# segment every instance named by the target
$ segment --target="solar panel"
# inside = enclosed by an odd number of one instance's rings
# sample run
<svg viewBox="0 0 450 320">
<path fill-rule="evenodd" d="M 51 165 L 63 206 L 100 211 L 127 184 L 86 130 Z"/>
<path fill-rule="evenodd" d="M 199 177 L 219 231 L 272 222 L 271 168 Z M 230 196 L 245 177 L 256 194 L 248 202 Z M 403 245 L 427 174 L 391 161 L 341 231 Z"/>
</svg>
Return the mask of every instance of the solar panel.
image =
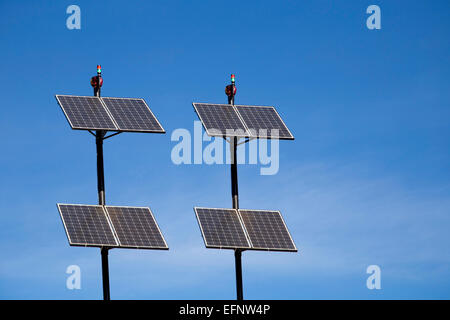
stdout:
<svg viewBox="0 0 450 320">
<path fill-rule="evenodd" d="M 252 249 L 278 251 L 298 251 L 294 243 L 279 211 L 251 210 L 246 210 L 238 209 L 252 245 Z"/>
<path fill-rule="evenodd" d="M 194 208 L 206 247 L 211 248 L 228 248 L 232 249 L 237 248 L 250 248 L 250 244 L 248 240 L 236 210 L 234 209 L 202 208 L 196 207 Z"/>
<path fill-rule="evenodd" d="M 76 246 L 113 247 L 119 246 L 116 240 L 112 229 L 109 223 L 103 207 L 99 205 L 87 205 L 65 204 L 57 204 L 63 222 L 70 245 Z"/>
<path fill-rule="evenodd" d="M 129 248 L 152 249 L 169 249 L 155 220 L 151 211 L 148 207 L 131 207 L 105 206 L 106 211 L 109 216 L 119 242 L 119 247 Z"/>
<path fill-rule="evenodd" d="M 289 139 L 293 141 L 294 137 L 284 123 L 274 107 L 268 106 L 252 106 L 234 105 L 237 111 L 243 120 L 252 136 L 255 136 L 259 138 L 268 138 Z M 274 131 L 275 128 L 278 132 Z"/>
<path fill-rule="evenodd" d="M 273 106 L 256 106 L 215 104 L 193 103 L 194 108 L 200 119 L 208 135 L 213 136 L 247 137 L 260 138 L 276 138 L 280 139 L 293 140 L 293 136 Z M 232 131 L 227 133 L 227 129 Z"/>
<path fill-rule="evenodd" d="M 117 124 L 120 131 L 144 132 L 161 133 L 166 133 L 143 99 L 133 98 L 118 98 L 104 97 L 101 98 Z"/>
<path fill-rule="evenodd" d="M 56 98 L 64 113 L 72 129 L 91 130 L 105 130 L 116 131 L 118 128 L 98 97 L 93 97 L 61 95 L 56 95 Z"/>
<path fill-rule="evenodd" d="M 244 124 L 235 110 L 231 105 L 215 104 L 193 103 L 194 108 L 202 123 L 206 131 L 209 136 L 217 136 L 248 137 L 249 135 Z"/>
</svg>

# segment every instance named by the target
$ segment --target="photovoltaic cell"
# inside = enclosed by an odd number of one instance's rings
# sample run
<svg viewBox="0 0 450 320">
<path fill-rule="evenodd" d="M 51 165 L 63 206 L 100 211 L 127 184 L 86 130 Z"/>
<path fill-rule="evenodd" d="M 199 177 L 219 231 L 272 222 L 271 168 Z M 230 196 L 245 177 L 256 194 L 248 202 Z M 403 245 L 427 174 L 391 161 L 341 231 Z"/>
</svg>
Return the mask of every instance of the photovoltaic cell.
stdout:
<svg viewBox="0 0 450 320">
<path fill-rule="evenodd" d="M 194 108 L 209 136 L 215 136 L 248 137 L 248 133 L 243 123 L 234 109 L 231 105 L 215 104 L 193 103 Z"/>
<path fill-rule="evenodd" d="M 294 139 L 294 138 L 273 106 L 250 106 L 236 105 L 235 107 L 245 124 L 251 135 L 260 138 L 265 138 Z M 274 129 L 278 130 L 277 133 Z"/>
<path fill-rule="evenodd" d="M 119 245 L 116 240 L 112 229 L 105 214 L 103 207 L 98 205 L 85 205 L 63 204 L 58 204 L 58 208 L 63 222 L 70 245 L 79 246 L 90 246 L 101 247 L 105 246 L 110 247 L 115 247 Z"/>
<path fill-rule="evenodd" d="M 64 113 L 72 128 L 72 129 L 97 130 L 105 130 L 116 131 L 118 129 L 114 122 L 99 99 L 100 98 L 94 97 L 60 95 L 56 95 L 56 98 Z"/>
<path fill-rule="evenodd" d="M 105 97 L 101 98 L 117 124 L 120 131 L 150 132 L 157 133 L 164 133 L 164 130 L 143 99 L 133 98 L 116 98 Z"/>
<path fill-rule="evenodd" d="M 297 250 L 281 215 L 279 211 L 248 210 L 238 209 L 242 219 L 246 230 L 252 244 L 252 249 L 270 250 L 277 251 L 297 251 Z"/>
<path fill-rule="evenodd" d="M 215 248 L 250 248 L 250 244 L 248 241 L 236 210 L 232 209 L 200 208 L 194 208 L 206 247 Z"/>
<path fill-rule="evenodd" d="M 162 235 L 150 209 L 147 207 L 131 207 L 105 206 L 106 211 L 109 216 L 119 242 L 119 247 L 124 247 L 148 249 L 169 249 Z"/>
</svg>

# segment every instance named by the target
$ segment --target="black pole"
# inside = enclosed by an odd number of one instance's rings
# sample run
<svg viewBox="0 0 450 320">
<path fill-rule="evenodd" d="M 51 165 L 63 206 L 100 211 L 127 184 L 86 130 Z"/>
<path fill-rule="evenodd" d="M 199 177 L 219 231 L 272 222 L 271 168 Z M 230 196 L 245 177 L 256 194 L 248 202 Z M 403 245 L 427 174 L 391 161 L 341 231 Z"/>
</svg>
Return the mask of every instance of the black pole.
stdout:
<svg viewBox="0 0 450 320">
<path fill-rule="evenodd" d="M 241 258 L 242 254 L 242 250 L 236 248 L 235 253 L 235 264 L 236 280 L 237 300 L 242 302 L 243 298 L 243 292 L 242 273 L 242 263 Z"/>
<path fill-rule="evenodd" d="M 106 204 L 105 197 L 104 169 L 103 158 L 103 139 L 106 132 L 99 130 L 96 133 L 97 164 L 97 174 L 98 196 L 98 203 L 103 206 Z M 103 246 L 101 249 L 102 272 L 103 292 L 103 300 L 110 300 L 109 270 L 108 261 L 108 252 L 109 248 Z"/>
<path fill-rule="evenodd" d="M 104 172 L 103 149 L 103 139 L 107 131 L 100 130 L 96 130 L 96 140 L 97 162 L 97 177 L 98 193 L 99 205 L 105 205 L 105 193 Z M 94 89 L 94 96 L 99 97 L 101 96 L 101 72 L 98 68 L 98 75 L 97 73 Z"/>
<path fill-rule="evenodd" d="M 106 300 L 110 300 L 110 296 L 109 277 L 109 271 L 108 252 L 109 248 L 103 247 L 105 248 L 101 248 L 101 252 L 102 270 L 103 291 L 103 300 L 108 301 Z"/>
<path fill-rule="evenodd" d="M 96 133 L 97 168 L 97 176 L 98 198 L 98 203 L 103 206 L 106 204 L 105 197 L 104 167 L 103 154 L 103 142 L 106 131 L 101 130 L 97 130 Z M 102 274 L 103 290 L 103 300 L 110 300 L 109 270 L 108 253 L 109 248 L 103 246 L 101 249 Z M 97 73 L 96 79 L 96 84 L 94 87 L 94 96 L 100 97 L 101 93 L 101 72 L 98 68 Z"/>
<path fill-rule="evenodd" d="M 97 162 L 97 175 L 98 197 L 98 201 L 99 205 L 105 205 L 105 194 L 104 173 L 103 150 L 103 140 L 105 133 L 105 131 L 97 130 L 96 133 L 96 140 Z"/>
<path fill-rule="evenodd" d="M 235 137 L 230 140 L 230 147 L 232 163 L 231 164 L 231 175 L 232 197 L 232 203 L 235 210 L 239 209 L 238 185 L 237 170 L 237 140 L 239 140 Z M 241 262 L 242 250 L 240 249 L 235 249 L 235 260 L 236 280 L 236 284 L 237 300 L 242 302 L 243 298 L 243 294 L 242 271 L 242 260 Z"/>
<path fill-rule="evenodd" d="M 230 146 L 231 168 L 231 182 L 232 200 L 233 208 L 235 209 L 239 209 L 238 183 L 237 168 L 237 145 L 238 139 L 235 137 L 231 138 L 230 139 Z"/>
<path fill-rule="evenodd" d="M 230 137 L 230 143 L 231 177 L 231 183 L 232 199 L 233 209 L 239 209 L 238 185 L 237 166 L 237 149 L 238 137 Z M 231 93 L 228 97 L 228 103 L 234 106 L 234 95 L 235 85 L 234 78 L 232 75 Z"/>
<path fill-rule="evenodd" d="M 232 204 L 234 209 L 239 209 L 238 183 L 237 168 L 237 149 L 238 137 L 230 137 L 231 178 Z M 242 249 L 235 249 L 235 262 L 236 282 L 236 286 L 237 300 L 242 302 L 243 298 L 243 293 L 242 270 Z M 234 105 L 235 86 L 234 77 L 232 74 L 231 93 L 228 97 L 228 104 Z"/>
</svg>

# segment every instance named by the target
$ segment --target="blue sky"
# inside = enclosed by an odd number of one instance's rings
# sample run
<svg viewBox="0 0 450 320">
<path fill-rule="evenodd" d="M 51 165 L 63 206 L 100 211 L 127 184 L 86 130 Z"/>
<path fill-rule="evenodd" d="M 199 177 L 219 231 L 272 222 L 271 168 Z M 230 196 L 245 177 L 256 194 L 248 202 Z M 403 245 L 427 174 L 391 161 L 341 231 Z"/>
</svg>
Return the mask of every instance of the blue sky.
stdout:
<svg viewBox="0 0 450 320">
<path fill-rule="evenodd" d="M 248 299 L 450 299 L 450 166 L 450 41 L 449 1 L 236 1 L 228 4 L 216 1 L 0 1 L 0 51 L 2 103 L 0 109 L 1 142 L 0 217 L 0 299 L 102 299 L 99 249 L 69 247 L 55 203 L 97 203 L 95 145 L 91 134 L 71 130 L 53 95 L 58 94 L 92 95 L 89 79 L 101 63 L 104 77 L 103 96 L 144 97 L 167 131 L 167 135 L 122 134 L 105 142 L 106 197 L 109 204 L 151 207 L 170 247 L 170 251 L 116 250 L 110 252 L 111 298 L 116 299 L 233 299 L 235 295 L 233 251 L 205 249 L 192 206 L 231 207 L 228 165 L 174 165 L 171 160 L 171 133 L 178 128 L 192 129 L 196 116 L 191 105 L 193 101 L 225 103 L 224 88 L 231 72 L 236 74 L 238 104 L 275 105 L 297 140 L 280 142 L 280 171 L 274 176 L 259 175 L 260 165 L 239 165 L 240 204 L 242 208 L 281 210 L 300 253 L 243 252 L 244 296 Z M 66 267 L 73 264 L 81 266 L 81 290 L 66 290 Z M 81 6 L 81 30 L 66 29 L 66 8 L 72 3 Z M 366 29 L 366 8 L 373 3 L 381 6 L 381 30 Z M 381 290 L 366 289 L 366 267 L 373 264 L 381 266 Z"/>
</svg>

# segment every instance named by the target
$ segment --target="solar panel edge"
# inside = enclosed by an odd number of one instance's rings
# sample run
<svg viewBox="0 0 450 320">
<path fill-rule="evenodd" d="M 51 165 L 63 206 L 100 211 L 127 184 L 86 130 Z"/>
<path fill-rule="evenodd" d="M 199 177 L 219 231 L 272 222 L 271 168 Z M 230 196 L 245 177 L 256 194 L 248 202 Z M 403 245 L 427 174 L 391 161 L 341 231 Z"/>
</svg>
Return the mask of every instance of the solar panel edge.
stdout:
<svg viewBox="0 0 450 320">
<path fill-rule="evenodd" d="M 169 247 L 158 247 L 142 246 L 120 245 L 116 247 L 113 248 L 120 249 L 129 249 L 146 250 L 163 250 L 167 251 L 170 250 Z"/>
<path fill-rule="evenodd" d="M 249 138 L 255 137 L 254 136 L 247 125 L 242 117 L 238 111 L 235 105 L 232 105 L 233 109 L 242 123 L 246 132 L 247 133 Z"/>
<path fill-rule="evenodd" d="M 117 130 L 117 132 L 128 133 L 150 133 L 161 134 L 165 134 L 168 132 L 164 131 L 149 130 L 145 130 L 123 129 L 119 129 L 121 130 Z"/>
<path fill-rule="evenodd" d="M 151 216 L 158 230 L 165 245 L 165 247 L 156 247 L 158 246 L 152 247 L 139 247 L 139 249 L 154 249 L 165 250 L 169 250 L 169 247 L 163 234 L 155 217 L 153 212 L 150 207 L 145 207 L 149 209 Z"/>
<path fill-rule="evenodd" d="M 202 238 L 204 242 L 206 248 L 207 247 L 208 249 L 208 246 L 205 235 L 203 229 L 201 225 L 200 219 L 198 215 L 197 208 L 202 208 L 200 207 L 194 207 L 194 212 L 196 216 L 197 222 L 202 235 Z"/>
<path fill-rule="evenodd" d="M 298 252 L 298 249 L 293 238 L 292 239 L 292 235 L 288 228 L 284 218 L 280 211 L 278 209 L 278 212 L 282 221 L 287 232 L 294 247 L 295 248 L 291 251 L 294 252 Z M 292 250 L 287 250 L 290 251 Z"/>
<path fill-rule="evenodd" d="M 108 115 L 111 119 L 113 123 L 117 129 L 117 131 L 121 130 L 117 122 L 108 108 L 104 102 L 102 97 L 98 97 L 101 104 L 107 113 Z"/>
<path fill-rule="evenodd" d="M 67 96 L 65 95 L 55 95 L 55 97 L 59 106 L 63 113 L 66 119 L 66 120 L 69 124 L 72 129 L 74 129 L 74 127 L 67 114 L 62 105 L 61 101 L 59 100 L 59 96 Z"/>
<path fill-rule="evenodd" d="M 160 127 L 162 131 L 150 131 L 154 133 L 158 133 L 165 134 L 166 132 L 164 128 L 158 119 L 148 105 L 145 99 L 143 98 L 138 98 L 141 99 L 148 109 L 152 115 L 153 116 Z"/>
<path fill-rule="evenodd" d="M 252 248 L 249 250 L 260 251 L 285 252 L 298 252 L 298 249 L 287 226 L 281 213 L 280 210 L 276 210 L 254 209 L 243 209 L 239 208 L 238 211 L 240 216 L 242 217 L 242 215 L 240 211 L 244 211 L 265 212 L 277 212 L 285 228 L 294 248 L 295 249 L 277 248 L 269 248 L 257 247 L 253 246 L 253 242 L 252 244 Z M 249 239 L 250 242 L 251 240 L 250 234 L 245 223 L 242 218 L 242 222 Z"/>
<path fill-rule="evenodd" d="M 104 205 L 99 205 L 102 209 L 102 211 L 108 223 L 110 229 L 113 235 L 114 239 L 116 243 L 116 246 L 113 247 L 118 247 L 119 245 L 119 241 L 116 235 L 116 233 L 111 221 L 107 213 Z"/>
<path fill-rule="evenodd" d="M 63 224 L 64 229 L 66 234 L 67 240 L 68 238 L 69 245 L 72 243 L 69 233 L 67 229 L 67 227 L 64 220 L 60 207 L 61 204 L 59 203 L 57 203 L 57 206 L 58 212 L 60 216 L 61 220 Z"/>
<path fill-rule="evenodd" d="M 289 133 L 291 137 L 292 138 L 284 138 L 284 140 L 295 140 L 295 138 L 288 126 L 287 126 L 285 122 L 279 113 L 277 109 L 273 106 L 272 107 L 273 109 L 282 123 L 283 123 Z"/>
</svg>

